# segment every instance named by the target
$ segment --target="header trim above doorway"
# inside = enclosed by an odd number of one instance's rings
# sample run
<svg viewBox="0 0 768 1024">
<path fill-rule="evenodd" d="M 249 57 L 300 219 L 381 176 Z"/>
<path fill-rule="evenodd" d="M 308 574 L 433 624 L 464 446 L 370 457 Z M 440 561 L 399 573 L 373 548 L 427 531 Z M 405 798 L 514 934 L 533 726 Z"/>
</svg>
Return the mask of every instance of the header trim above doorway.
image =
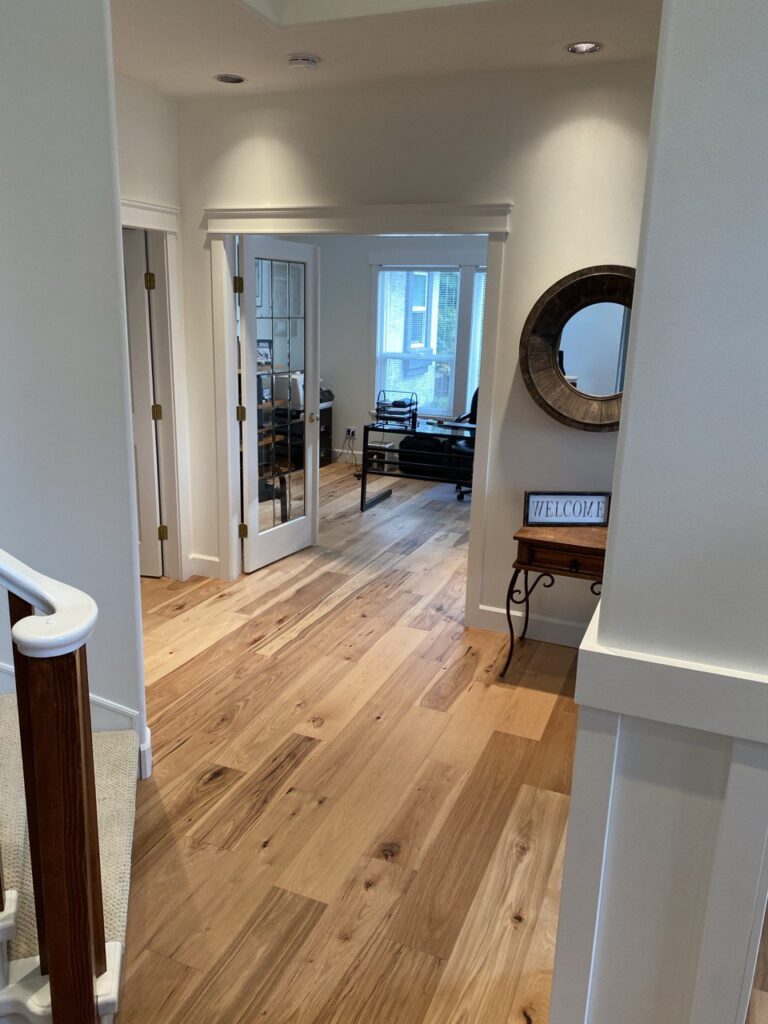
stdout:
<svg viewBox="0 0 768 1024">
<path fill-rule="evenodd" d="M 205 210 L 205 227 L 210 234 L 263 233 L 290 234 L 343 234 L 358 235 L 381 234 L 487 234 L 494 239 L 504 241 L 508 236 L 512 203 L 493 204 L 420 204 L 368 205 L 344 207 L 247 208 L 213 208 Z"/>
<path fill-rule="evenodd" d="M 156 230 L 175 234 L 179 232 L 180 208 L 122 198 L 121 203 L 121 218 L 122 226 L 150 230 Z"/>
</svg>

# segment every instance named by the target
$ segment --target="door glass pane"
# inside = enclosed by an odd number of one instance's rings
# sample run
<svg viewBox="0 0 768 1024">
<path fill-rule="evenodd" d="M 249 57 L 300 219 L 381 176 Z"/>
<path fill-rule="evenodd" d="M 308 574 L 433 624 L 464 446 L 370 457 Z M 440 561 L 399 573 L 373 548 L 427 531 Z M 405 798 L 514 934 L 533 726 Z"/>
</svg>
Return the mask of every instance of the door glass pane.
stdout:
<svg viewBox="0 0 768 1024">
<path fill-rule="evenodd" d="M 305 300 L 304 283 L 305 265 L 298 263 L 290 263 L 290 307 L 289 312 L 291 317 L 302 318 L 305 316 L 304 302 Z"/>
<path fill-rule="evenodd" d="M 305 515 L 304 461 L 305 457 L 304 417 L 305 321 L 305 265 L 301 263 L 259 259 L 256 263 L 257 296 L 256 311 L 256 327 L 259 391 L 257 407 L 257 429 L 259 456 L 259 531 L 264 532 Z"/>
<path fill-rule="evenodd" d="M 289 321 L 281 318 L 272 320 L 274 345 L 273 350 L 273 364 L 275 372 L 287 372 L 289 368 L 290 357 L 289 350 Z"/>
<path fill-rule="evenodd" d="M 275 317 L 287 317 L 289 310 L 288 285 L 288 264 L 284 262 L 272 261 L 272 312 Z"/>
</svg>

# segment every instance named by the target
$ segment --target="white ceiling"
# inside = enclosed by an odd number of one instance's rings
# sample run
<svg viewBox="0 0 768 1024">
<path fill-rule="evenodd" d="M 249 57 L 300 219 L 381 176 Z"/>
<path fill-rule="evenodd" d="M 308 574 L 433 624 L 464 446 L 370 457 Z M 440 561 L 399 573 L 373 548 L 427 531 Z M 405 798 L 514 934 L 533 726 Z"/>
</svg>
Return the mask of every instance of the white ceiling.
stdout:
<svg viewBox="0 0 768 1024">
<path fill-rule="evenodd" d="M 389 0 L 112 0 L 115 59 L 117 72 L 174 96 L 199 96 L 319 88 L 386 79 L 517 68 L 593 65 L 600 62 L 652 58 L 656 52 L 661 0 Z M 603 53 L 579 58 L 563 51 L 568 42 L 588 39 L 604 42 Z M 315 71 L 288 68 L 287 59 L 291 53 L 315 53 L 322 61 Z M 248 80 L 245 86 L 224 86 L 212 80 L 220 72 L 239 73 Z M 325 16 L 313 25 L 279 25 L 267 19 L 265 12 L 278 20 Z M 396 13 L 370 14 L 383 7 L 400 8 Z M 359 16 L 338 18 L 352 7 Z"/>
<path fill-rule="evenodd" d="M 316 23 L 408 11 L 491 2 L 491 0 L 242 0 L 275 26 L 287 26 Z"/>
</svg>

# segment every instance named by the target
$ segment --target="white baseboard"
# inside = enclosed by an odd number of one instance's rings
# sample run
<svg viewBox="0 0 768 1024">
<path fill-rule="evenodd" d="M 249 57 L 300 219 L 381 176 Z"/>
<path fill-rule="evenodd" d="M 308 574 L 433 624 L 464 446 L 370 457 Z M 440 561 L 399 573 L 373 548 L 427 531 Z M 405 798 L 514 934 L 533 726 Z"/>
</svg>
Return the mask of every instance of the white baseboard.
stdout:
<svg viewBox="0 0 768 1024">
<path fill-rule="evenodd" d="M 342 449 L 334 448 L 333 451 L 334 462 L 339 462 L 352 464 L 354 461 L 352 454 L 348 448 Z M 357 459 L 358 463 L 362 461 L 362 451 L 355 450 L 354 455 Z"/>
<path fill-rule="evenodd" d="M 97 732 L 124 729 L 129 728 L 135 731 L 139 730 L 139 712 L 126 706 L 91 692 L 90 698 L 92 723 L 93 730 Z M 13 665 L 0 662 L 0 694 L 15 693 L 15 678 Z"/>
<path fill-rule="evenodd" d="M 95 732 L 129 728 L 138 732 L 140 717 L 138 711 L 91 692 L 90 696 L 92 725 Z"/>
<path fill-rule="evenodd" d="M 15 678 L 14 669 L 12 665 L 6 663 L 0 662 L 0 694 L 5 694 L 15 692 Z"/>
<path fill-rule="evenodd" d="M 527 635 L 529 638 L 560 645 L 578 648 L 585 634 L 588 624 L 542 616 L 531 613 Z M 475 613 L 467 616 L 467 625 L 502 633 L 508 633 L 506 611 L 502 608 L 481 604 Z M 513 610 L 512 615 L 517 636 L 522 629 L 524 614 L 521 610 Z"/>
<path fill-rule="evenodd" d="M 145 726 L 143 739 L 140 744 L 139 753 L 139 779 L 145 779 L 151 777 L 153 768 L 152 741 L 150 728 Z"/>
<path fill-rule="evenodd" d="M 220 561 L 218 557 L 192 553 L 189 557 L 188 561 L 189 569 L 191 575 L 200 576 L 218 579 L 220 574 Z"/>
</svg>

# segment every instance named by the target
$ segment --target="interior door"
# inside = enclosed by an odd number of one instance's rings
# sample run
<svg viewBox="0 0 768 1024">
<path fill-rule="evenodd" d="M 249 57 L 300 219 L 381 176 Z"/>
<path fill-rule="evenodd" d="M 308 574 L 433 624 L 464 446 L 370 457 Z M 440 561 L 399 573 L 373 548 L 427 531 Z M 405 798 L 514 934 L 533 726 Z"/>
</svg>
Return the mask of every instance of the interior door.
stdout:
<svg viewBox="0 0 768 1024">
<path fill-rule="evenodd" d="M 239 265 L 244 287 L 240 297 L 239 352 L 239 379 L 241 410 L 242 480 L 243 521 L 248 531 L 243 540 L 243 564 L 245 572 L 253 571 L 317 542 L 318 522 L 319 416 L 318 335 L 317 315 L 318 287 L 317 250 L 310 246 L 258 236 L 240 236 Z"/>
<path fill-rule="evenodd" d="M 147 279 L 147 241 L 145 232 L 137 229 L 123 229 L 123 239 L 132 411 L 135 474 L 138 508 L 140 572 L 142 576 L 163 577 L 163 554 L 159 531 L 162 521 L 158 469 L 158 457 L 155 410 L 151 316 L 148 289 L 151 279 Z"/>
</svg>

